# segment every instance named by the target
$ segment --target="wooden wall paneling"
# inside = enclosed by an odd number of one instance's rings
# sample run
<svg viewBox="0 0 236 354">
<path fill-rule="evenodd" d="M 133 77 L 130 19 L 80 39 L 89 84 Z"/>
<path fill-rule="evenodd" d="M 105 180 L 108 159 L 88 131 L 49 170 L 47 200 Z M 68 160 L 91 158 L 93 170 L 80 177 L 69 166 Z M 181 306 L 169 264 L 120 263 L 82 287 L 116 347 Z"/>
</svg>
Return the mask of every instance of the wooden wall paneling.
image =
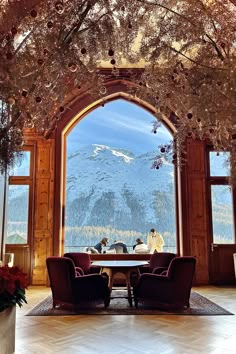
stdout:
<svg viewBox="0 0 236 354">
<path fill-rule="evenodd" d="M 34 249 L 35 253 L 35 265 L 33 273 L 33 277 L 36 283 L 36 278 L 37 280 L 37 285 L 45 285 L 47 274 L 45 261 L 47 256 L 50 255 L 51 249 L 51 239 L 49 233 L 43 233 L 42 231 L 41 236 L 37 236 L 35 239 Z"/>
<path fill-rule="evenodd" d="M 49 226 L 49 221 L 47 216 L 49 204 L 50 183 L 48 178 L 38 178 L 37 181 L 36 201 L 37 203 L 37 211 L 35 220 L 35 224 L 36 230 L 47 230 Z"/>
<path fill-rule="evenodd" d="M 37 171 L 40 176 L 43 175 L 49 176 L 50 172 L 50 147 L 47 141 L 44 143 L 38 144 L 38 148 L 37 167 Z"/>
<path fill-rule="evenodd" d="M 180 255 L 186 255 L 190 254 L 190 246 L 188 234 L 189 227 L 188 222 L 189 222 L 189 218 L 188 214 L 189 212 L 188 193 L 188 188 L 187 169 L 185 165 L 180 169 L 178 169 L 178 197 L 177 214 L 176 212 L 179 233 L 178 250 Z"/>
<path fill-rule="evenodd" d="M 227 284 L 235 284 L 236 286 L 236 278 L 234 266 L 233 254 L 236 253 L 236 245 L 234 244 L 214 244 L 216 245 L 212 245 L 212 249 L 214 261 L 214 267 L 212 267 L 212 269 L 211 280 L 212 284 L 220 285 Z"/>
<path fill-rule="evenodd" d="M 187 161 L 189 172 L 193 174 L 198 174 L 196 175 L 202 174 L 202 176 L 205 176 L 205 167 L 206 169 L 205 162 L 205 143 L 202 141 L 190 139 L 188 139 L 187 144 L 187 157 L 188 161 Z"/>
<path fill-rule="evenodd" d="M 204 235 L 205 237 L 207 228 L 206 221 L 206 195 L 205 182 L 205 178 L 200 177 L 202 176 L 191 175 L 191 182 L 189 186 L 189 204 L 191 208 L 191 213 L 190 226 L 193 231 L 198 232 Z"/>
<path fill-rule="evenodd" d="M 199 237 L 198 235 L 192 235 L 192 250 L 191 254 L 196 257 L 197 262 L 196 267 L 197 271 L 196 272 L 195 279 L 195 283 L 198 284 L 208 284 L 209 279 L 208 262 L 208 258 L 205 253 L 207 247 L 206 243 L 206 239 L 202 236 Z"/>
<path fill-rule="evenodd" d="M 36 194 L 35 203 L 35 218 L 34 241 L 34 257 L 33 276 L 32 283 L 35 285 L 42 285 L 47 283 L 46 258 L 52 254 L 53 236 L 53 216 L 54 184 L 54 141 L 51 139 L 47 140 L 38 141 L 36 159 L 36 177 L 35 196 Z"/>
<path fill-rule="evenodd" d="M 205 154 L 205 145 L 202 141 L 188 140 L 187 145 L 187 167 L 188 211 L 188 236 L 190 247 L 190 254 L 196 256 L 197 259 L 195 280 L 196 284 L 207 284 L 209 281 L 209 269 L 208 248 L 209 248 L 207 239 L 207 221 L 206 217 L 207 213 L 206 196 L 206 177 Z"/>
</svg>

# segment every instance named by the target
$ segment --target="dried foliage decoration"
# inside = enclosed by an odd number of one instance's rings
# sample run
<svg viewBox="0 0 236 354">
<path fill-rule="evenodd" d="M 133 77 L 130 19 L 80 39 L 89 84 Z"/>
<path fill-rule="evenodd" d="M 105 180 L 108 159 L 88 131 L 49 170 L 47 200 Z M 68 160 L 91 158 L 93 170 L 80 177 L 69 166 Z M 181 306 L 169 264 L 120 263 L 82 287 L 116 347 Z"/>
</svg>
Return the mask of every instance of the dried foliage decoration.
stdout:
<svg viewBox="0 0 236 354">
<path fill-rule="evenodd" d="M 158 119 L 164 114 L 175 114 L 177 132 L 174 137 L 175 141 L 173 154 L 180 158 L 186 137 L 209 140 L 217 151 L 231 151 L 231 182 L 236 185 L 236 159 L 235 155 L 236 141 L 236 18 L 235 14 L 236 4 L 234 0 L 134 0 L 130 1 L 124 0 L 40 0 L 0 0 L 0 98 L 1 102 L 0 133 L 0 168 L 7 166 L 12 162 L 12 153 L 21 150 L 24 129 L 33 127 L 43 134 L 54 126 L 55 118 L 59 119 L 64 110 L 70 92 L 81 87 L 89 88 L 94 97 L 105 97 L 107 92 L 104 78 L 98 69 L 105 65 L 111 68 L 114 75 L 119 75 L 119 69 L 125 67 L 143 67 L 143 74 L 136 87 L 131 93 L 152 103 L 156 109 Z M 131 81 L 135 79 L 130 70 Z"/>
</svg>

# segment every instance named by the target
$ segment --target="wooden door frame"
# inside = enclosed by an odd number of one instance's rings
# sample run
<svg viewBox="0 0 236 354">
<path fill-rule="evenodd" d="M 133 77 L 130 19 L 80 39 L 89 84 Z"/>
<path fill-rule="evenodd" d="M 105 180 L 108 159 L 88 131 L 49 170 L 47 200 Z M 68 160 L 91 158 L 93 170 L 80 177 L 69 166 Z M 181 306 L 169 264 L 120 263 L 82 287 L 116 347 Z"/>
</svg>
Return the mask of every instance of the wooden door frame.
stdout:
<svg viewBox="0 0 236 354">
<path fill-rule="evenodd" d="M 207 174 L 206 179 L 207 201 L 207 207 L 209 211 L 208 216 L 208 242 L 209 264 L 209 282 L 212 284 L 218 284 L 225 283 L 223 282 L 230 278 L 232 283 L 232 259 L 229 260 L 229 265 L 226 265 L 226 272 L 228 268 L 228 273 L 226 276 L 226 280 L 223 280 L 224 276 L 221 271 L 222 267 L 219 263 L 224 259 L 228 260 L 227 259 L 230 252 L 233 254 L 236 249 L 236 191 L 234 186 L 232 192 L 233 223 L 234 237 L 234 243 L 230 244 L 220 244 L 214 243 L 213 227 L 212 212 L 211 187 L 213 185 L 229 185 L 229 178 L 222 176 L 216 176 L 214 177 L 210 175 L 210 152 L 215 150 L 213 148 L 210 144 L 206 146 L 206 166 Z M 225 258 L 225 253 L 227 255 Z"/>
</svg>

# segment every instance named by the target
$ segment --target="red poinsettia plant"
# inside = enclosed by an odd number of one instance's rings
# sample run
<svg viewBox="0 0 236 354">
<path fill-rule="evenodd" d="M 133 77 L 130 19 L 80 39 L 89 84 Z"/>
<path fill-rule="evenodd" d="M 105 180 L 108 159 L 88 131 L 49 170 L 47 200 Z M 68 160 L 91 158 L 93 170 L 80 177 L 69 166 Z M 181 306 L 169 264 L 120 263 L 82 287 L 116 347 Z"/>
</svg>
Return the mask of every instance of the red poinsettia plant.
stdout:
<svg viewBox="0 0 236 354">
<path fill-rule="evenodd" d="M 0 312 L 4 310 L 9 307 L 16 305 L 20 307 L 25 303 L 27 303 L 25 295 L 25 290 L 27 287 L 27 275 L 20 270 L 17 266 L 9 267 L 7 265 L 0 267 Z"/>
</svg>

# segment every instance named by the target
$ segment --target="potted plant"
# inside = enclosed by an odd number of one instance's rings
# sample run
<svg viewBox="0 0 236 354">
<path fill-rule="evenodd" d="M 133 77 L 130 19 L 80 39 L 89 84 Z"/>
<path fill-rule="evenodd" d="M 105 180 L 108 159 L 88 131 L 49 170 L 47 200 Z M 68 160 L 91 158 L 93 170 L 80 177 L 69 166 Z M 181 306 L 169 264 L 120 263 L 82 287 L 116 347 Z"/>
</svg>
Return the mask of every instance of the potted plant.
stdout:
<svg viewBox="0 0 236 354">
<path fill-rule="evenodd" d="M 25 295 L 25 290 L 27 287 L 27 276 L 17 267 L 0 266 L 0 337 L 1 349 L 4 354 L 12 354 L 15 350 L 15 326 L 16 304 L 20 307 L 25 303 L 27 303 Z"/>
</svg>

